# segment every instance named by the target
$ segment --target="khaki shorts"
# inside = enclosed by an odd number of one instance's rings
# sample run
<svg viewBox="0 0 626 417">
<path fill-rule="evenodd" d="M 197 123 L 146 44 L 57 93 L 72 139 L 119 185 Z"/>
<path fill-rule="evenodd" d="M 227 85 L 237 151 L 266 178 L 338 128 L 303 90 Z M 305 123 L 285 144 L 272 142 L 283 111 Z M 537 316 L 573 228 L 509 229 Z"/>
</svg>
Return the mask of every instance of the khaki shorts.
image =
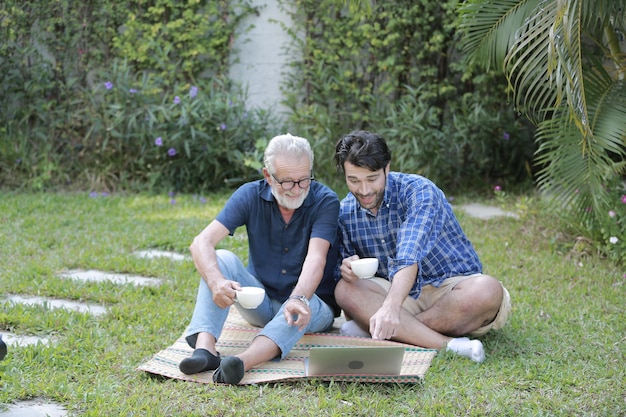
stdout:
<svg viewBox="0 0 626 417">
<path fill-rule="evenodd" d="M 453 290 L 456 285 L 469 278 L 482 275 L 481 273 L 467 276 L 457 276 L 448 278 L 438 287 L 431 285 L 427 285 L 423 286 L 420 296 L 416 299 L 410 296 L 407 297 L 403 303 L 403 307 L 412 314 L 416 315 L 431 308 L 442 296 Z M 503 299 L 499 310 L 493 321 L 486 325 L 468 334 L 475 337 L 481 336 L 491 330 L 497 330 L 502 328 L 506 323 L 511 312 L 511 304 L 509 292 L 503 285 Z M 374 277 L 370 279 L 388 292 L 391 286 L 391 282 L 383 278 Z"/>
</svg>

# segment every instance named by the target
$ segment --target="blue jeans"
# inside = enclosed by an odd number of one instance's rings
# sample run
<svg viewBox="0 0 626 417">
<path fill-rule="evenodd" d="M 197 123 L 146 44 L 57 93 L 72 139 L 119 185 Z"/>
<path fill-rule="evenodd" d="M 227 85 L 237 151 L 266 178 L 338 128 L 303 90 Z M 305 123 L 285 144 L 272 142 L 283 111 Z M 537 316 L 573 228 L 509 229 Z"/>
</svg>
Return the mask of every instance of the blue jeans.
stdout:
<svg viewBox="0 0 626 417">
<path fill-rule="evenodd" d="M 310 300 L 311 318 L 305 329 L 301 331 L 296 327 L 287 323 L 283 314 L 284 303 L 269 298 L 266 293 L 265 300 L 255 309 L 244 309 L 238 303 L 234 304 L 243 318 L 252 325 L 263 328 L 259 334 L 271 339 L 281 350 L 281 358 L 282 360 L 305 333 L 328 331 L 333 326 L 334 315 L 332 309 L 316 295 Z M 218 341 L 229 312 L 230 307 L 222 309 L 214 303 L 212 294 L 205 281 L 201 278 L 199 286 L 195 308 L 191 321 L 186 332 L 186 341 L 191 347 L 195 348 L 198 333 L 203 332 L 211 334 Z M 241 286 L 248 286 L 263 287 L 262 283 L 247 271 L 240 259 L 232 252 L 225 250 L 216 250 L 217 258 L 220 270 L 226 279 L 239 282 Z"/>
</svg>

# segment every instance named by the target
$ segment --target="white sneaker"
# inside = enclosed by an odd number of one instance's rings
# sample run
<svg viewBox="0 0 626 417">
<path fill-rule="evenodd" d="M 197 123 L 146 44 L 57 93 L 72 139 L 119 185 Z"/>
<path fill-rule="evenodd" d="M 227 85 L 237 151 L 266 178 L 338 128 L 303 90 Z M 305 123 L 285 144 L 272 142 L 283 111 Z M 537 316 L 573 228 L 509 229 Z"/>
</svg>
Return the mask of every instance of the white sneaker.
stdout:
<svg viewBox="0 0 626 417">
<path fill-rule="evenodd" d="M 369 333 L 361 328 L 354 320 L 349 320 L 342 325 L 340 329 L 340 334 L 346 336 L 356 337 L 369 338 L 371 337 Z"/>
</svg>

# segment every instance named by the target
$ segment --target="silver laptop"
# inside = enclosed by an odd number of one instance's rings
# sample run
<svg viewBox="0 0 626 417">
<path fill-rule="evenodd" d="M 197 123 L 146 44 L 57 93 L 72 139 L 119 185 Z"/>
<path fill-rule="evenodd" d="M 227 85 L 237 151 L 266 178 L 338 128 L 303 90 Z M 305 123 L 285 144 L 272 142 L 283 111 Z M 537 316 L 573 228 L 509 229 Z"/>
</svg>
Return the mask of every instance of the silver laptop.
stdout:
<svg viewBox="0 0 626 417">
<path fill-rule="evenodd" d="M 348 375 L 352 374 L 363 375 L 400 375 L 404 354 L 404 347 L 398 346 L 351 346 L 347 347 L 311 347 L 309 357 L 305 361 L 306 376 Z"/>
</svg>

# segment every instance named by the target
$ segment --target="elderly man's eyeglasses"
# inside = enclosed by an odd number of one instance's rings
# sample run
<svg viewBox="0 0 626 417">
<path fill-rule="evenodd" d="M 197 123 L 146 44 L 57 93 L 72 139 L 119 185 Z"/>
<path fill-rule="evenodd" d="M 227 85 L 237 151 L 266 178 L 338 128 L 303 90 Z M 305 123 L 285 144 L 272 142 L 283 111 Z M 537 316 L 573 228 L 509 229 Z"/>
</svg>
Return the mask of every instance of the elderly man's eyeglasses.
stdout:
<svg viewBox="0 0 626 417">
<path fill-rule="evenodd" d="M 283 190 L 288 191 L 292 189 L 297 185 L 302 189 L 305 189 L 309 187 L 314 178 L 313 176 L 297 181 L 280 181 L 272 172 L 271 175 L 274 179 L 281 187 Z"/>
</svg>

